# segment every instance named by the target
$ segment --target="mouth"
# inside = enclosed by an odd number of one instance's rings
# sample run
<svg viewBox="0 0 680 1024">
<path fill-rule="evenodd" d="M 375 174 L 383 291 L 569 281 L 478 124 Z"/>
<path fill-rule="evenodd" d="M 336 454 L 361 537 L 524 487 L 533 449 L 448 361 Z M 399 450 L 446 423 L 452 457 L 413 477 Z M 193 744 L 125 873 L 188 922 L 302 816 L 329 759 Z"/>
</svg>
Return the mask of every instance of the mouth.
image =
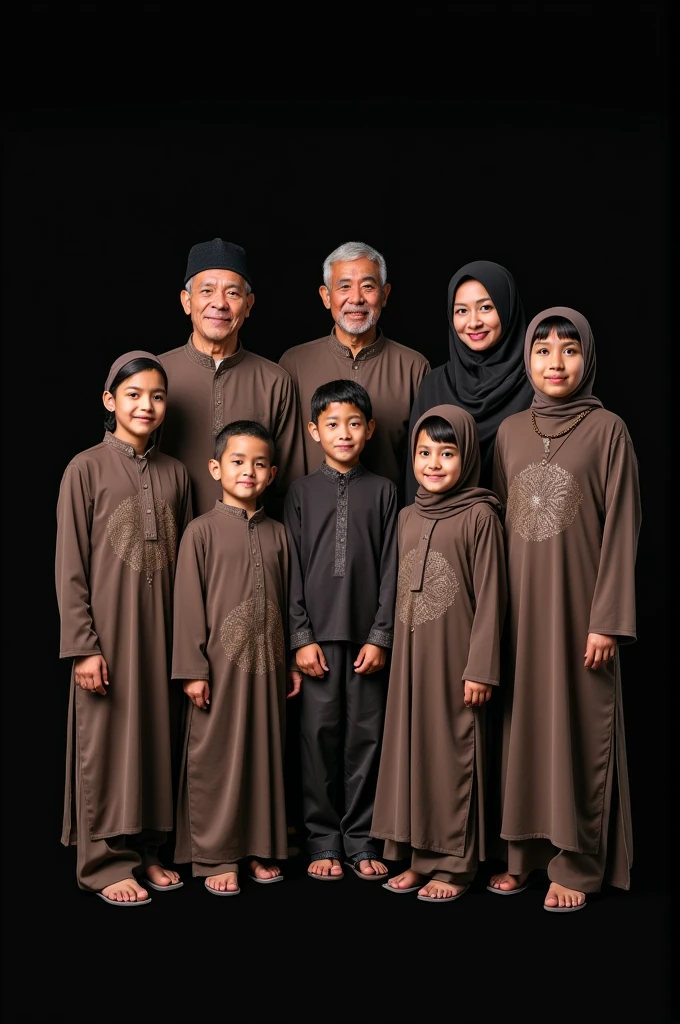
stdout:
<svg viewBox="0 0 680 1024">
<path fill-rule="evenodd" d="M 473 341 L 479 341 L 484 339 L 488 334 L 487 330 L 483 332 L 468 332 L 468 337 Z"/>
<path fill-rule="evenodd" d="M 354 445 L 335 445 L 334 448 L 337 451 L 343 452 L 344 451 L 350 451 L 353 449 Z"/>
<path fill-rule="evenodd" d="M 566 377 L 549 377 L 545 378 L 548 383 L 559 384 L 566 383 L 567 379 Z"/>
<path fill-rule="evenodd" d="M 255 482 L 253 481 L 238 481 L 238 485 L 241 486 L 249 488 L 255 486 Z"/>
</svg>

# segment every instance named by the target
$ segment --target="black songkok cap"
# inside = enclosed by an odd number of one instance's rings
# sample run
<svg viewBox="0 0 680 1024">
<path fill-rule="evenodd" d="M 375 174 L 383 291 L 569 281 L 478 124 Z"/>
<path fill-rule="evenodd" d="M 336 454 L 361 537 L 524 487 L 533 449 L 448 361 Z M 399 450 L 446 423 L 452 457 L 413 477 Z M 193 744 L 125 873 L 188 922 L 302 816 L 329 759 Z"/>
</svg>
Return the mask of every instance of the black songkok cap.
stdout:
<svg viewBox="0 0 680 1024">
<path fill-rule="evenodd" d="M 251 277 L 245 250 L 237 244 L 225 241 L 219 237 L 212 240 L 195 244 L 190 250 L 184 280 L 185 285 L 195 274 L 208 270 L 217 269 L 230 270 L 239 274 L 252 286 Z"/>
</svg>

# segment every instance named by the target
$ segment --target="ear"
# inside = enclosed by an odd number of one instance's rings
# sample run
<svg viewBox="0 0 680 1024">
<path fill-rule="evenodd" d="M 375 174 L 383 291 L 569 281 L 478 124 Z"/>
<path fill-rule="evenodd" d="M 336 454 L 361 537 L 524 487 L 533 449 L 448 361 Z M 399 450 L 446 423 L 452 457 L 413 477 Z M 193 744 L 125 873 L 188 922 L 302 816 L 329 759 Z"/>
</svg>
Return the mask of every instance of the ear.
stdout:
<svg viewBox="0 0 680 1024">
<path fill-rule="evenodd" d="M 320 435 L 316 424 L 311 420 L 307 425 L 309 433 L 316 442 L 320 444 Z"/>
<path fill-rule="evenodd" d="M 329 289 L 325 285 L 321 285 L 319 289 L 319 293 L 326 309 L 330 309 L 331 306 Z"/>
<path fill-rule="evenodd" d="M 382 309 L 386 305 L 387 299 L 391 291 L 391 284 L 387 283 L 382 287 Z"/>
<path fill-rule="evenodd" d="M 248 318 L 253 305 L 255 300 L 255 295 L 251 291 L 246 297 L 246 307 L 245 318 Z"/>
<path fill-rule="evenodd" d="M 103 403 L 108 412 L 115 412 L 115 399 L 112 393 L 108 391 L 105 391 L 102 396 Z"/>
<path fill-rule="evenodd" d="M 371 438 L 375 430 L 375 419 L 371 419 L 367 424 L 366 439 L 367 440 Z"/>
<path fill-rule="evenodd" d="M 208 464 L 208 468 L 213 478 L 217 481 L 221 480 L 221 472 L 220 463 L 214 459 L 210 459 Z"/>
<path fill-rule="evenodd" d="M 190 315 L 191 309 L 191 296 L 189 292 L 185 289 L 181 290 L 180 300 L 185 314 Z"/>
<path fill-rule="evenodd" d="M 277 473 L 278 466 L 271 466 L 270 471 L 269 477 L 267 483 L 268 487 L 273 481 Z"/>
</svg>

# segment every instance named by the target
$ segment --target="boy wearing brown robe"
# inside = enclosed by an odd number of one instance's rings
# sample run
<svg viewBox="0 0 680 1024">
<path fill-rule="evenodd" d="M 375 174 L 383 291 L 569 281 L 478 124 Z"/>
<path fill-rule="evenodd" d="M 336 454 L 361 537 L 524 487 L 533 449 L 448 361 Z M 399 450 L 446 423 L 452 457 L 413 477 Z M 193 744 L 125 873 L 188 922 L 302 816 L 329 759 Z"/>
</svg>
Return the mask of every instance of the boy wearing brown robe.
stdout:
<svg viewBox="0 0 680 1024">
<path fill-rule="evenodd" d="M 300 717 L 302 809 L 311 863 L 307 873 L 313 880 L 332 881 L 343 879 L 342 858 L 360 879 L 379 881 L 387 872 L 379 857 L 379 844 L 369 836 L 383 725 L 388 672 L 387 661 L 392 642 L 396 571 L 396 487 L 392 482 L 365 469 L 359 459 L 374 426 L 370 399 L 364 388 L 350 380 L 336 380 L 319 387 L 312 398 L 309 430 L 326 457 L 317 471 L 293 483 L 285 500 L 284 515 L 291 556 L 290 608 L 290 645 L 297 667 L 305 676 Z"/>
<path fill-rule="evenodd" d="M 390 293 L 385 260 L 381 253 L 362 242 L 347 242 L 336 248 L 326 259 L 323 266 L 323 284 L 318 288 L 323 303 L 335 322 L 331 333 L 321 338 L 291 347 L 280 357 L 279 364 L 291 375 L 298 398 L 298 409 L 304 442 L 305 472 L 309 474 L 319 468 L 324 453 L 304 427 L 314 389 L 329 381 L 342 378 L 350 379 L 364 387 L 369 394 L 377 426 L 362 456 L 362 464 L 368 469 L 393 481 L 397 487 L 399 504 L 403 503 L 404 478 L 408 454 L 408 425 L 413 402 L 423 379 L 430 369 L 429 361 L 420 352 L 385 337 L 377 323 Z"/>
<path fill-rule="evenodd" d="M 425 412 L 415 424 L 412 439 L 414 472 L 419 484 L 415 503 L 402 510 L 399 517 L 399 569 L 395 631 L 383 746 L 371 834 L 384 840 L 384 857 L 395 861 L 410 857 L 410 868 L 391 878 L 383 887 L 395 895 L 417 891 L 419 900 L 441 903 L 456 900 L 468 890 L 481 860 L 485 860 L 485 782 L 484 773 L 485 705 L 499 681 L 501 629 L 506 599 L 503 536 L 499 503 L 493 492 L 478 486 L 481 462 L 477 428 L 473 416 L 458 406 L 440 405 Z"/>
<path fill-rule="evenodd" d="M 172 678 L 181 681 L 189 700 L 178 802 L 175 860 L 192 863 L 192 875 L 204 878 L 207 892 L 221 897 L 239 894 L 239 862 L 244 861 L 251 879 L 265 884 L 284 880 L 279 865 L 272 862 L 288 857 L 283 772 L 286 684 L 286 645 L 284 631 L 288 569 L 288 551 L 284 526 L 266 516 L 259 502 L 276 475 L 273 438 L 260 424 L 252 421 L 235 421 L 218 433 L 209 471 L 222 488 L 222 501 L 190 523 L 180 548 L 177 566 Z M 293 696 L 300 690 L 298 673 L 287 696 Z"/>
<path fill-rule="evenodd" d="M 194 245 L 189 253 L 181 296 L 182 307 L 192 323 L 192 332 L 186 344 L 158 356 L 166 370 L 173 399 L 165 419 L 160 442 L 162 449 L 184 462 L 191 478 L 194 515 L 210 512 L 223 496 L 218 482 L 205 470 L 213 454 L 215 437 L 227 423 L 243 419 L 258 421 L 274 438 L 277 462 L 281 469 L 271 489 L 264 495 L 265 509 L 280 519 L 283 499 L 288 482 L 305 472 L 303 442 L 295 389 L 289 374 L 276 363 L 244 348 L 239 336 L 244 322 L 249 317 L 255 299 L 247 254 L 241 246 L 218 238 Z"/>
</svg>

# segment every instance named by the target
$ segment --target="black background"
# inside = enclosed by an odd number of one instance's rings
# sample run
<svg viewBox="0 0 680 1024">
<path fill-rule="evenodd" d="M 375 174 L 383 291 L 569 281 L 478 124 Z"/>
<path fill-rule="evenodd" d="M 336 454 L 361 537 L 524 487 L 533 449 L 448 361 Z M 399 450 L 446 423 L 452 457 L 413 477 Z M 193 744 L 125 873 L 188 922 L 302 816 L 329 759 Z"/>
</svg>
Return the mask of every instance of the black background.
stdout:
<svg viewBox="0 0 680 1024">
<path fill-rule="evenodd" d="M 285 1020 L 311 1015 L 328 1020 L 498 1019 L 520 1009 L 524 1019 L 670 1020 L 671 763 L 670 604 L 672 438 L 671 261 L 672 177 L 668 40 L 673 26 L 664 4 L 479 4 L 424 6 L 406 16 L 387 9 L 335 9 L 316 38 L 300 10 L 238 19 L 230 9 L 184 9 L 172 19 L 150 3 L 123 17 L 106 5 L 29 5 L 19 26 L 21 66 L 5 98 L 3 180 L 4 653 L 5 1001 L 12 1020 L 46 1020 L 67 1007 L 70 1019 Z M 69 665 L 58 662 L 58 619 L 53 579 L 56 496 L 65 465 L 75 453 L 98 442 L 103 432 L 102 386 L 112 360 L 128 349 L 166 350 L 184 343 L 191 329 L 178 300 L 189 247 L 218 235 L 246 246 L 252 264 L 256 302 L 240 336 L 247 347 L 276 361 L 286 348 L 325 334 L 332 323 L 318 296 L 323 258 L 344 240 L 361 239 L 385 254 L 392 291 L 380 323 L 387 336 L 424 352 L 434 367 L 447 359 L 446 290 L 454 270 L 471 259 L 497 260 L 514 274 L 529 319 L 547 305 L 573 305 L 593 326 L 598 364 L 595 394 L 628 425 L 640 462 L 643 520 L 638 559 L 638 641 L 621 654 L 635 848 L 631 893 L 608 891 L 572 919 L 541 914 L 542 890 L 506 903 L 477 890 L 453 909 L 404 904 L 349 877 L 338 888 L 314 886 L 292 862 L 286 886 L 252 887 L 226 906 L 192 886 L 159 897 L 133 921 L 76 890 L 73 852 L 59 846 Z M 46 962 L 60 982 L 45 985 Z"/>
</svg>

